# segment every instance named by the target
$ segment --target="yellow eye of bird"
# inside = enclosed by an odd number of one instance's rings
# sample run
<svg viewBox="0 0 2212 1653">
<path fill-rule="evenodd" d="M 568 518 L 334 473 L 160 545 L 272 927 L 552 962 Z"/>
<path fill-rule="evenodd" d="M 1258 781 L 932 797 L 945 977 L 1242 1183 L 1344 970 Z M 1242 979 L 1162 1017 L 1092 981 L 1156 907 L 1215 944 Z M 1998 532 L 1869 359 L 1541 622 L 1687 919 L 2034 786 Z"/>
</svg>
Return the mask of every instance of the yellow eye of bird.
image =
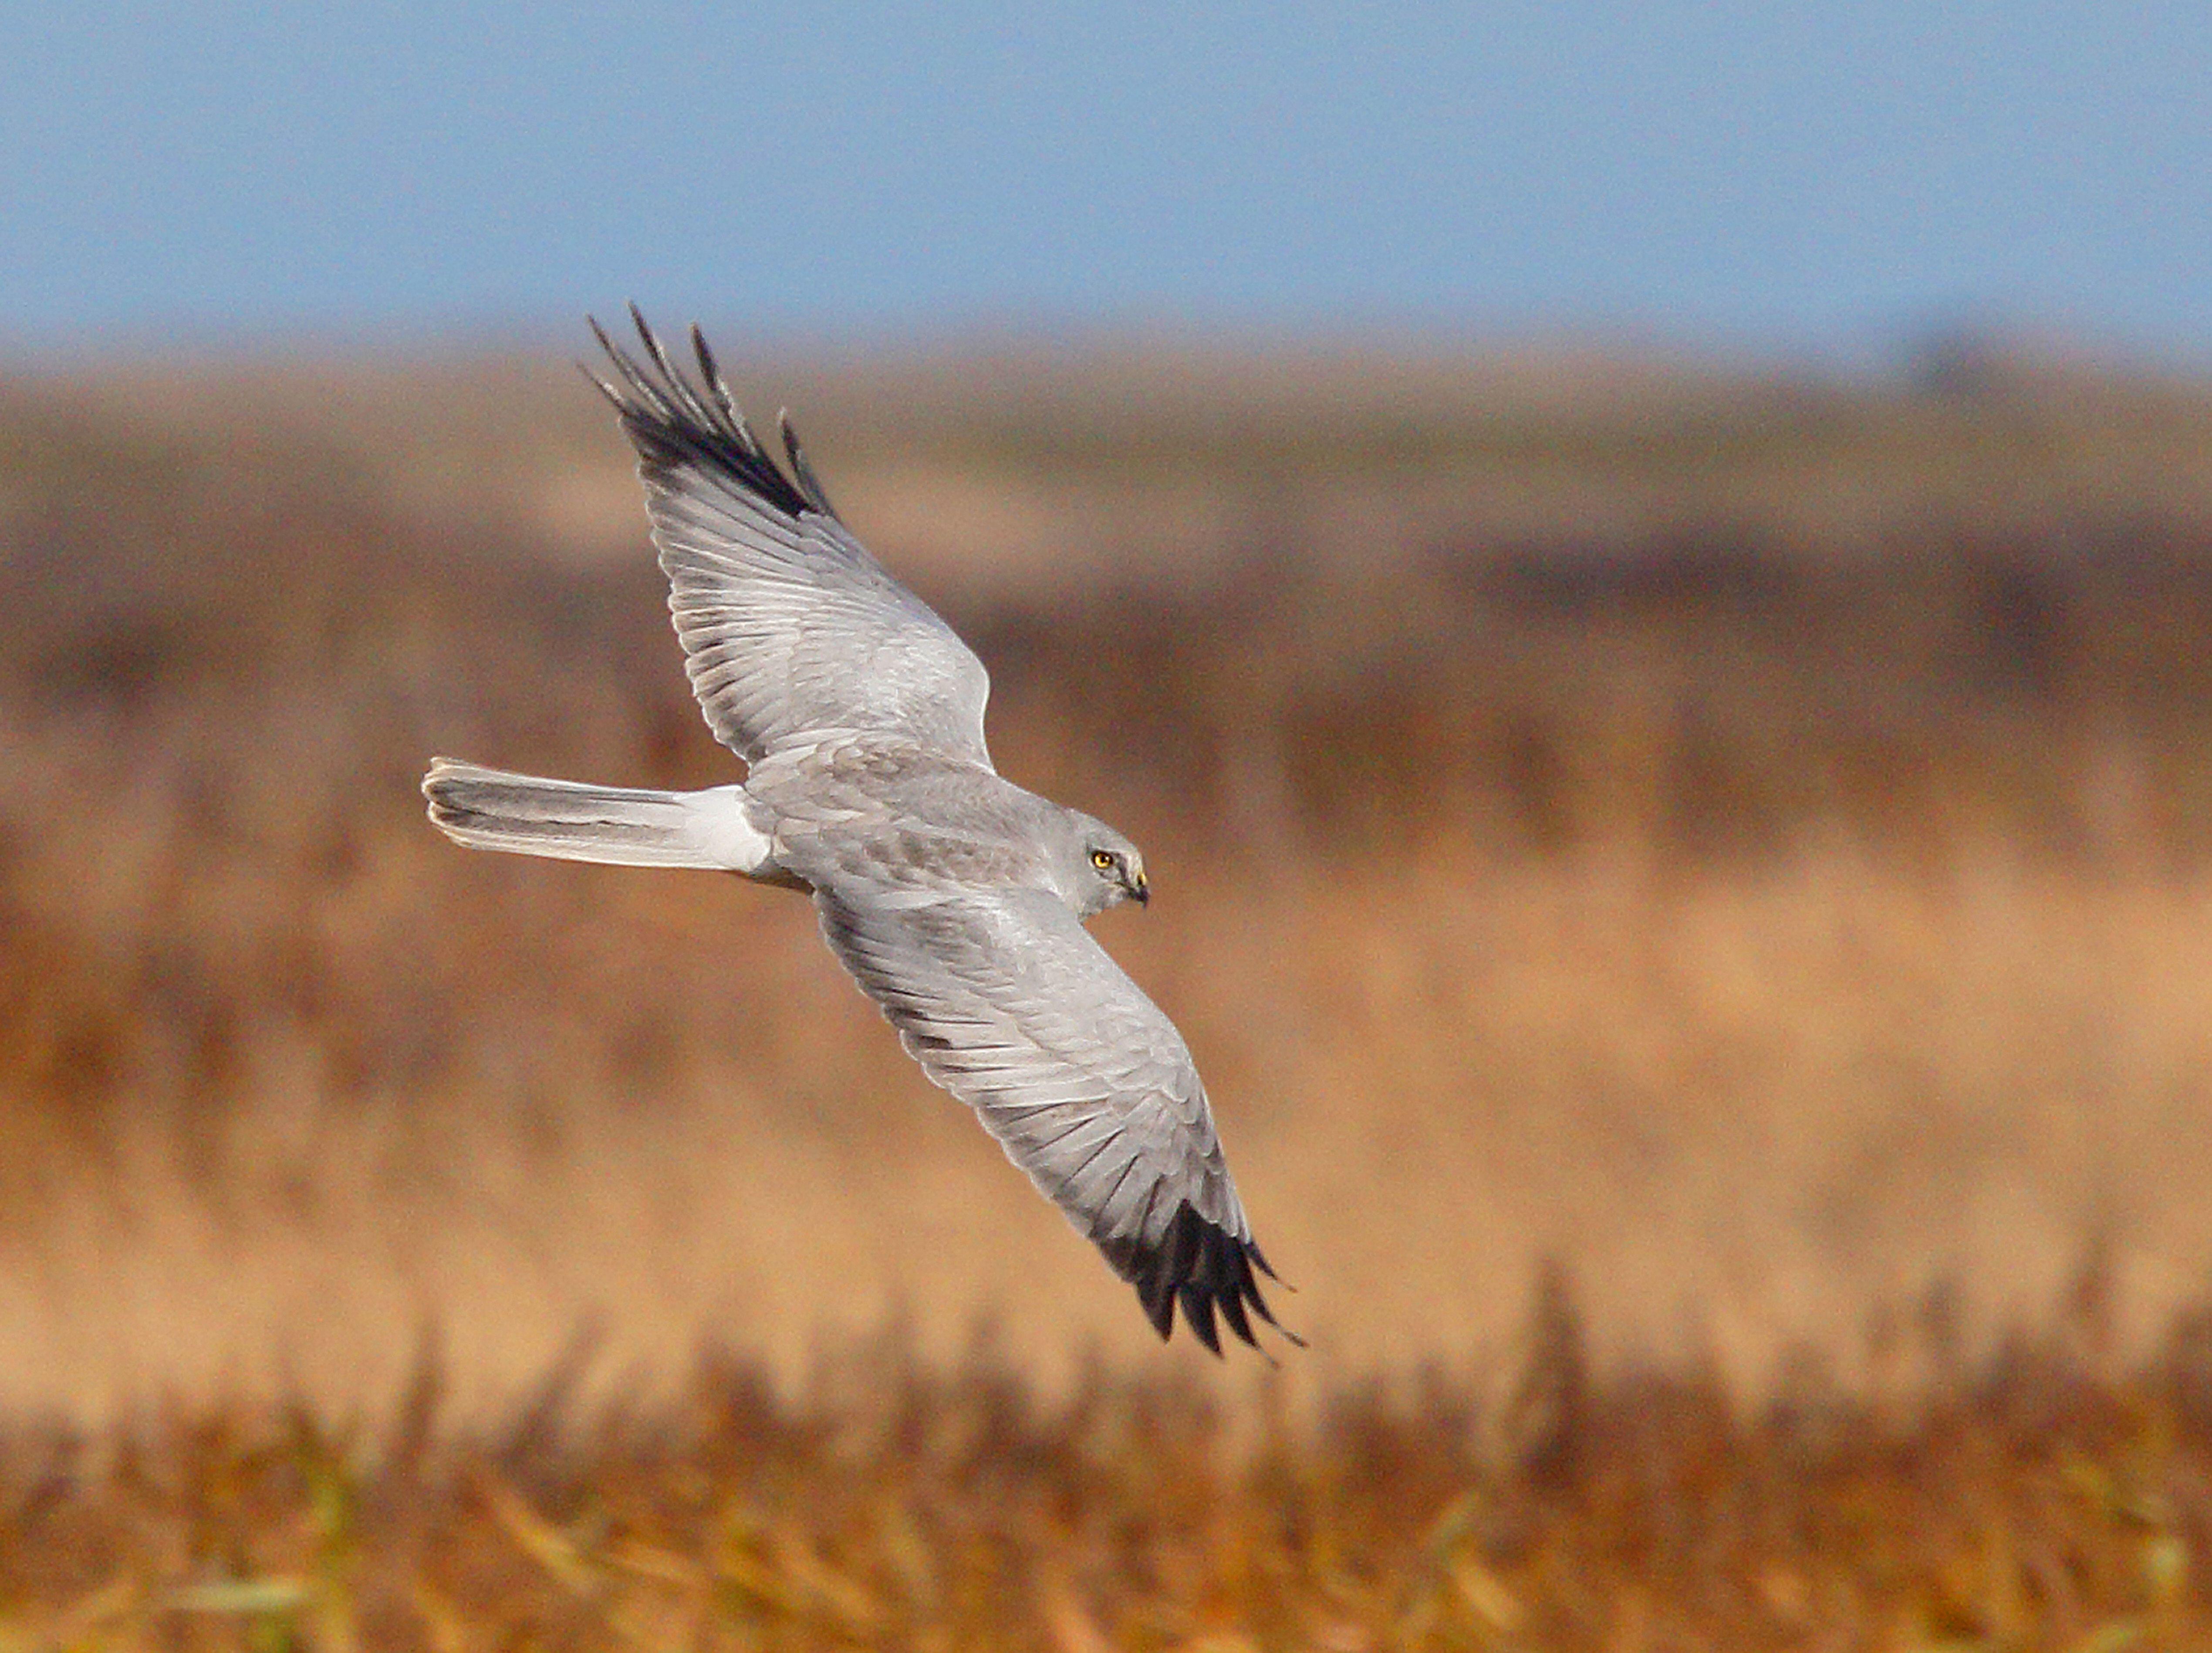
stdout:
<svg viewBox="0 0 2212 1653">
<path fill-rule="evenodd" d="M 1115 864 L 1115 857 L 1109 852 L 1102 849 L 1091 851 L 1091 859 L 1093 866 L 1102 872 L 1111 871 Z"/>
</svg>

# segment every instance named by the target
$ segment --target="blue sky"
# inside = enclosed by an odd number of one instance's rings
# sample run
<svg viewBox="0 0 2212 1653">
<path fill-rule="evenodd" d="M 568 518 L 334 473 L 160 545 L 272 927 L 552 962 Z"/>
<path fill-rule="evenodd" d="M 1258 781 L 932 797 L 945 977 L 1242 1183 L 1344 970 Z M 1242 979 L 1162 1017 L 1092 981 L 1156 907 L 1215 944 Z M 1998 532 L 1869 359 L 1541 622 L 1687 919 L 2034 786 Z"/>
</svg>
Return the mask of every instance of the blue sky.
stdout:
<svg viewBox="0 0 2212 1653">
<path fill-rule="evenodd" d="M 618 9 L 459 0 L 441 3 L 58 6 L 0 0 L 0 348 L 12 351 L 312 335 L 371 339 L 470 331 L 567 339 L 579 313 L 637 296 L 658 314 L 701 316 L 751 332 L 896 337 L 982 326 L 1432 327 L 1459 333 L 1621 331 L 1757 349 L 1850 349 L 1956 321 L 2044 326 L 2145 354 L 2212 360 L 2212 6 L 1978 3 L 1335 5 L 638 4 Z"/>
</svg>

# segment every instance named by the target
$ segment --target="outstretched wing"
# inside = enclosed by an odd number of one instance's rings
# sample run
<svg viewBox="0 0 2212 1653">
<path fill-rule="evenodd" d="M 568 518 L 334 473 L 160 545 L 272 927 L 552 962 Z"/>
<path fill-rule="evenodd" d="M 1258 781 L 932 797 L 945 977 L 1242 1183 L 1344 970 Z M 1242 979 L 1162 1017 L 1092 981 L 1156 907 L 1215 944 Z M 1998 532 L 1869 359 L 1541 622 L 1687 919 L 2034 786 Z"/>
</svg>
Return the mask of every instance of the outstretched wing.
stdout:
<svg viewBox="0 0 2212 1653">
<path fill-rule="evenodd" d="M 620 382 L 598 380 L 637 453 L 659 561 L 671 582 L 670 605 L 692 685 L 714 735 L 748 761 L 838 732 L 891 733 L 961 760 L 989 765 L 982 725 L 989 679 L 981 664 L 941 618 L 885 571 L 838 520 L 787 422 L 779 422 L 792 473 L 787 477 L 755 437 L 730 395 L 702 334 L 691 332 L 702 381 L 696 386 L 675 367 L 635 307 L 631 313 L 648 360 L 641 365 L 592 324 Z"/>
<path fill-rule="evenodd" d="M 1218 1354 L 1215 1312 L 1248 1344 L 1254 1340 L 1247 1309 L 1274 1325 L 1253 1272 L 1272 1273 L 1252 1238 L 1222 1155 L 1203 1088 L 1186 1046 L 1171 1023 L 1101 949 L 1063 903 L 1043 891 L 997 890 L 915 900 L 914 892 L 861 884 L 817 892 L 823 931 L 833 950 L 899 1030 L 904 1044 L 933 1079 L 972 1107 L 1008 1154 L 1098 1247 L 1119 1274 L 1133 1284 L 1156 1330 L 1169 1336 L 1178 1300 L 1193 1333 Z"/>
</svg>

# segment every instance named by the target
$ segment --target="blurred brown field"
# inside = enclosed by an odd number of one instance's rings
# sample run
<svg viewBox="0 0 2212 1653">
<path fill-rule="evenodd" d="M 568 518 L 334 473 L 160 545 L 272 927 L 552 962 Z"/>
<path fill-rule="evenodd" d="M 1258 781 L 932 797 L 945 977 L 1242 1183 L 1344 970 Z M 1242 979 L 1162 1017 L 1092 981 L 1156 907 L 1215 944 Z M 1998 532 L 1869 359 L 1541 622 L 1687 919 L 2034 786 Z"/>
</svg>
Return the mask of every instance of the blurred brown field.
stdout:
<svg viewBox="0 0 2212 1653">
<path fill-rule="evenodd" d="M 993 749 L 1007 774 L 1116 822 L 1145 845 L 1161 899 L 1098 932 L 1191 1038 L 1261 1240 L 1297 1290 L 1277 1306 L 1316 1346 L 1279 1380 L 1294 1406 L 1425 1364 L 1480 1385 L 1509 1359 L 1540 1263 L 1564 1265 L 1600 1370 L 1692 1366 L 1753 1400 L 1814 1364 L 1850 1394 L 1881 1399 L 2052 1317 L 2093 1277 L 2109 1358 L 2146 1354 L 2212 1279 L 2212 390 L 2199 383 L 1966 351 L 1881 384 L 1565 351 L 1432 356 L 1381 347 L 1206 349 L 1158 343 L 755 362 L 732 374 L 761 408 L 790 401 L 852 526 L 975 643 L 994 672 Z M 0 383 L 0 1413 L 98 1420 L 160 1396 L 294 1391 L 335 1407 L 386 1403 L 431 1339 L 459 1415 L 496 1414 L 589 1332 L 592 1388 L 673 1393 L 704 1345 L 738 1350 L 790 1394 L 835 1351 L 898 1326 L 924 1358 L 951 1358 L 983 1322 L 1024 1380 L 1063 1394 L 1091 1362 L 1247 1397 L 1262 1366 L 1153 1347 L 1133 1299 L 952 1103 L 924 1084 L 820 945 L 804 902 L 734 882 L 467 855 L 426 827 L 415 783 L 432 752 L 614 781 L 694 786 L 734 776 L 689 702 L 622 444 L 602 406 L 562 363 L 492 356 L 467 361 L 125 362 Z"/>
<path fill-rule="evenodd" d="M 1273 1364 L 1153 1344 L 1131 1297 L 951 1102 L 924 1084 L 820 945 L 804 902 L 732 881 L 468 855 L 428 829 L 415 785 L 429 754 L 647 785 L 731 779 L 686 693 L 623 445 L 567 368 L 536 359 L 126 362 L 0 380 L 0 1648 L 1170 1648 L 2191 1647 L 2207 1633 L 2212 1527 L 2212 386 L 1966 349 L 1874 384 L 1557 349 L 1492 355 L 1152 342 L 753 361 L 734 375 L 761 406 L 792 401 L 851 524 L 974 641 L 994 672 L 994 752 L 1012 776 L 1114 819 L 1145 845 L 1159 899 L 1098 931 L 1189 1035 L 1304 1352 Z"/>
</svg>

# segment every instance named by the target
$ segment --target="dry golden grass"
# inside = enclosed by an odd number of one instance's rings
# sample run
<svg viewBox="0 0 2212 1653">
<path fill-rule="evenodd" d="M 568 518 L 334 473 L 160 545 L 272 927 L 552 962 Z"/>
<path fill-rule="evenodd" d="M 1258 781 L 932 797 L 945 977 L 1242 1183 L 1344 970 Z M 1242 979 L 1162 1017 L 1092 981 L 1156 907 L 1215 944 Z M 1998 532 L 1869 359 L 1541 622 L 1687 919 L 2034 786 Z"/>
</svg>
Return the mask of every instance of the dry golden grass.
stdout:
<svg viewBox="0 0 2212 1653">
<path fill-rule="evenodd" d="M 1489 1397 L 1435 1372 L 1340 1388 L 1303 1422 L 1268 1389 L 1237 1420 L 1186 1380 L 1090 1370 L 1051 1405 L 986 1340 L 947 1364 L 917 1364 L 896 1335 L 818 1362 L 797 1403 L 742 1358 L 706 1357 L 661 1401 L 580 1407 L 566 1370 L 495 1423 L 455 1430 L 441 1417 L 438 1360 L 426 1352 L 386 1424 L 334 1423 L 311 1409 L 234 1403 L 152 1410 L 96 1441 L 20 1425 L 0 1437 L 0 1636 L 10 1648 L 605 1648 L 1226 1649 L 2191 1647 L 2212 1632 L 2212 1608 L 2194 1571 L 2212 1535 L 2212 1431 L 2203 1317 L 2182 1324 L 2157 1363 L 2125 1379 L 2096 1368 L 2094 1311 L 1947 1378 L 1909 1415 L 1844 1396 L 1808 1367 L 1759 1412 L 1740 1413 L 1714 1376 L 1694 1369 L 1592 1380 L 1563 1280 L 1540 1285 L 1513 1386 Z"/>
<path fill-rule="evenodd" d="M 1184 354 L 836 365 L 795 401 L 854 526 L 972 637 L 994 672 L 994 748 L 1007 773 L 1115 819 L 1146 846 L 1161 899 L 1100 933 L 1190 1036 L 1308 1357 L 1218 1368 L 1152 1345 L 1130 1297 L 956 1107 L 919 1080 L 788 896 L 716 880 L 464 855 L 423 825 L 413 785 L 430 752 L 646 784 L 728 779 L 685 694 L 619 444 L 580 385 L 538 366 L 189 368 L 0 386 L 0 1626 L 31 1644 L 1129 1644 L 1638 1645 L 2181 1639 L 2197 1622 L 2208 1441 L 2189 1314 L 2212 1279 L 2212 399 L 2200 389 L 2021 368 L 1907 392 L 1570 365 Z M 1547 1257 L 1576 1280 L 1570 1383 L 1523 1309 Z M 444 1427 L 387 1415 L 432 1341 Z M 538 1424 L 512 1420 L 584 1328 L 592 1340 Z"/>
</svg>

